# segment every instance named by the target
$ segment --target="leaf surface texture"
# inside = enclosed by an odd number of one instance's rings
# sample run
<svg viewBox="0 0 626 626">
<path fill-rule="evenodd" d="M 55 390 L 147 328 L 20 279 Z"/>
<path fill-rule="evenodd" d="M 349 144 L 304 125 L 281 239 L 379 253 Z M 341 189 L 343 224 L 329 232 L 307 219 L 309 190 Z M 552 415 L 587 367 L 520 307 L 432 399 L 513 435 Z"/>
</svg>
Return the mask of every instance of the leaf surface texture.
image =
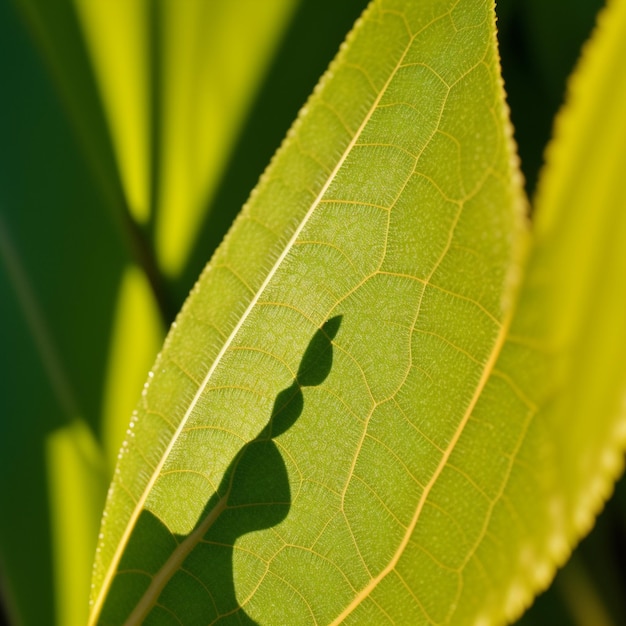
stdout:
<svg viewBox="0 0 626 626">
<path fill-rule="evenodd" d="M 501 538 L 487 531 L 494 518 L 504 527 L 501 499 L 518 444 L 490 406 L 477 414 L 505 338 L 512 300 L 513 276 L 524 237 L 520 216 L 521 194 L 512 161 L 496 52 L 492 3 L 466 0 L 457 2 L 376 2 L 368 9 L 311 98 L 226 239 L 199 280 L 169 336 L 147 384 L 124 445 L 109 496 L 95 568 L 92 620 L 101 623 L 330 623 L 439 623 L 476 610 L 475 592 L 490 582 L 490 560 L 500 549 Z M 498 452 L 499 462 L 484 464 L 485 453 Z M 502 377 L 506 398 L 517 388 Z"/>
</svg>

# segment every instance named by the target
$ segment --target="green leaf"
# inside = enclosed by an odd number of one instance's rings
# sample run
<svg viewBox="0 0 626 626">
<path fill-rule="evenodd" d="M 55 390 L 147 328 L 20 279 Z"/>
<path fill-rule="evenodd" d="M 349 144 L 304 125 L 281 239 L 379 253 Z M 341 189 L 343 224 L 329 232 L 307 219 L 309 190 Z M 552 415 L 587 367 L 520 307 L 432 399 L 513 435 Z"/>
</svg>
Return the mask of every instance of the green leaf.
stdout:
<svg viewBox="0 0 626 626">
<path fill-rule="evenodd" d="M 0 516 L 0 566 L 14 623 L 82 625 L 87 620 L 90 573 L 106 491 L 137 392 L 164 336 L 153 294 L 122 278 L 134 272 L 127 243 L 110 219 L 111 187 L 102 184 L 101 172 L 74 140 L 73 129 L 12 2 L 0 5 L 0 34 L 3 89 L 7 95 L 0 104 L 0 133 L 4 139 L 0 156 L 0 299 L 2 306 L 0 341 L 4 358 L 0 383 L 3 417 L 0 421 L 0 498 L 4 515 Z M 113 309 L 120 282 L 127 284 L 119 299 L 127 298 L 142 316 L 140 328 L 125 338 L 124 376 L 108 339 L 120 334 L 123 303 Z M 82 115 L 78 125 L 96 122 L 85 83 L 78 81 Z M 85 76 L 82 59 L 69 35 L 64 42 L 70 52 L 67 73 Z M 119 393 L 120 379 L 134 386 L 130 400 Z M 118 421 L 108 419 L 107 408 L 126 415 L 121 430 Z M 112 452 L 108 468 L 101 440 L 106 439 Z M 52 13 L 61 24 L 67 17 L 67 7 Z"/>
<path fill-rule="evenodd" d="M 151 150 L 160 142 L 145 131 L 157 131 L 149 104 L 160 112 L 159 94 L 145 93 L 160 67 L 146 68 L 147 60 L 161 44 L 152 39 L 148 50 L 141 47 L 148 35 L 167 35 L 175 25 L 166 20 L 156 33 L 155 3 L 133 2 L 120 14 L 111 3 L 74 3 L 33 0 L 17 0 L 0 4 L 3 89 L 8 96 L 0 104 L 3 147 L 0 156 L 0 299 L 2 306 L 1 343 L 5 360 L 0 387 L 5 418 L 0 422 L 0 498 L 7 513 L 0 518 L 0 578 L 13 621 L 26 624 L 85 624 L 88 603 L 86 592 L 106 490 L 137 395 L 164 335 L 157 297 L 167 318 L 164 283 L 151 257 L 150 233 L 133 222 L 153 215 L 150 176 L 156 168 Z M 214 102 L 222 134 L 198 146 L 189 120 L 165 115 L 162 124 L 173 136 L 177 118 L 184 128 L 185 147 L 202 161 L 202 168 L 186 159 L 195 209 L 199 209 L 220 174 L 267 63 L 294 4 L 288 0 L 266 10 L 257 3 L 242 17 L 231 2 L 203 4 L 203 20 L 195 26 L 206 35 L 192 60 L 221 85 L 199 103 L 191 90 L 168 84 L 209 129 L 206 100 Z M 235 64 L 206 62 L 209 52 L 228 57 L 234 51 L 242 54 Z M 85 441 L 97 449 L 98 467 L 84 453 Z M 182 224 L 189 216 L 181 209 L 177 218 L 190 238 L 196 229 Z M 212 236 L 219 239 L 226 225 L 211 223 Z M 35 58 L 32 34 L 43 58 Z M 207 168 L 206 150 L 216 157 Z M 204 254 L 213 249 L 202 242 Z M 208 26 L 220 35 L 208 35 Z"/>
<path fill-rule="evenodd" d="M 121 5 L 76 0 L 77 13 L 83 29 L 105 110 L 129 209 L 136 221 L 153 225 L 157 263 L 163 273 L 170 278 L 176 278 L 184 268 L 194 240 L 245 116 L 297 0 L 281 0 L 262 5 L 254 0 L 206 2 L 202 0 L 154 3 L 139 0 Z"/>
<path fill-rule="evenodd" d="M 164 334 L 162 320 L 159 315 L 157 304 L 145 274 L 136 265 L 129 265 L 124 271 L 120 281 L 115 309 L 112 316 L 107 368 L 103 381 L 102 416 L 101 428 L 102 444 L 108 463 L 109 472 L 112 473 L 117 460 L 117 456 L 128 427 L 128 417 L 136 403 L 137 391 L 141 386 L 158 350 Z"/>
<path fill-rule="evenodd" d="M 534 243 L 509 340 L 498 366 L 516 381 L 516 388 L 528 407 L 522 431 L 525 435 L 517 458 L 529 466 L 504 494 L 512 501 L 525 497 L 522 522 L 527 529 L 519 532 L 520 568 L 517 593 L 511 591 L 511 614 L 516 613 L 514 595 L 523 607 L 530 599 L 522 581 L 530 579 L 533 590 L 547 586 L 555 564 L 562 564 L 577 540 L 588 531 L 622 469 L 626 435 L 626 280 L 623 253 L 626 245 L 626 193 L 622 179 L 626 161 L 626 79 L 620 65 L 626 51 L 626 6 L 613 1 L 600 16 L 599 24 L 570 83 L 568 102 L 557 119 L 555 137 L 549 148 L 535 204 Z M 537 495 L 528 498 L 529 488 Z"/>
<path fill-rule="evenodd" d="M 87 2 L 83 0 L 74 0 L 75 21 L 84 35 L 87 57 L 90 61 L 102 104 L 128 210 L 135 221 L 144 224 L 149 221 L 151 208 L 150 159 L 152 146 L 151 129 L 150 102 L 151 94 L 150 49 L 149 43 L 150 29 L 150 6 L 147 0 L 137 0 L 123 4 Z M 57 27 L 56 34 L 54 25 L 46 29 L 56 43 L 61 41 L 62 30 Z M 81 97 L 81 85 L 68 85 L 67 90 L 70 97 Z M 45 10 L 41 2 L 34 2 L 32 11 L 39 13 Z"/>
<path fill-rule="evenodd" d="M 97 171 L 116 217 L 128 228 L 128 219 L 136 224 L 129 234 L 141 262 L 154 247 L 155 259 L 147 270 L 174 281 L 184 270 L 196 236 L 261 81 L 298 0 L 275 0 L 267 6 L 251 0 L 207 2 L 200 0 L 154 3 L 138 0 L 121 5 L 80 0 L 69 3 L 17 0 L 48 62 L 86 152 Z"/>
<path fill-rule="evenodd" d="M 155 244 L 160 265 L 166 275 L 176 276 L 184 267 L 211 198 L 215 192 L 245 117 L 296 4 L 297 0 L 275 0 L 267 4 L 252 0 L 207 2 L 203 0 L 188 0 L 184 2 L 164 2 L 160 5 L 159 24 L 160 65 L 157 69 L 160 92 L 158 96 L 160 117 L 156 122 L 159 145 Z M 109 38 L 109 44 L 115 45 L 116 39 L 114 35 Z"/>
<path fill-rule="evenodd" d="M 95 565 L 92 623 L 204 623 L 221 618 L 224 622 L 311 623 L 345 619 L 361 623 L 440 621 L 478 611 L 476 594 L 489 576 L 476 553 L 486 544 L 491 555 L 495 544 L 483 534 L 502 487 L 511 441 L 489 421 L 501 415 L 474 416 L 506 334 L 517 262 L 524 237 L 520 216 L 521 194 L 512 162 L 496 53 L 494 15 L 490 3 L 468 0 L 457 2 L 376 2 L 369 8 L 312 97 L 224 243 L 206 269 L 173 328 L 145 388 L 111 486 Z M 485 466 L 481 453 L 499 445 L 500 462 Z"/>
</svg>

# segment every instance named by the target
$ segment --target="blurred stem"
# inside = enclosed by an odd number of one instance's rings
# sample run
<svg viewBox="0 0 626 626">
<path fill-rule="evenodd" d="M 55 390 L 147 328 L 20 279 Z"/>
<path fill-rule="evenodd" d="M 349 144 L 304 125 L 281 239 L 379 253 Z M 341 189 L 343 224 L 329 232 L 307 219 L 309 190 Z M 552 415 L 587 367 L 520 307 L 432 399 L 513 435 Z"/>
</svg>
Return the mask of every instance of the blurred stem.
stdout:
<svg viewBox="0 0 626 626">
<path fill-rule="evenodd" d="M 72 3 L 62 2 L 46 3 L 33 0 L 15 0 L 14 5 L 20 18 L 39 51 L 42 62 L 52 76 L 52 84 L 66 112 L 78 143 L 92 172 L 125 248 L 130 256 L 145 272 L 156 300 L 165 326 L 169 327 L 179 307 L 170 293 L 171 288 L 159 267 L 150 235 L 150 225 L 143 226 L 134 219 L 123 185 L 118 164 L 111 141 L 111 137 L 91 64 L 85 46 L 81 29 Z"/>
<path fill-rule="evenodd" d="M 10 282 L 14 289 L 19 304 L 29 329 L 52 389 L 67 421 L 81 414 L 76 395 L 50 331 L 43 313 L 22 262 L 18 251 L 14 245 L 0 209 L 0 260 L 4 263 Z"/>
<path fill-rule="evenodd" d="M 146 235 L 145 231 L 133 218 L 128 209 L 123 213 L 126 224 L 125 231 L 128 235 L 133 254 L 135 260 L 145 273 L 156 301 L 165 328 L 169 328 L 180 307 L 174 303 L 162 272 L 158 265 L 154 248 Z"/>
<path fill-rule="evenodd" d="M 574 553 L 567 565 L 559 574 L 556 580 L 558 590 L 572 618 L 573 622 L 579 626 L 617 626 L 610 614 L 587 569 L 580 556 Z"/>
</svg>

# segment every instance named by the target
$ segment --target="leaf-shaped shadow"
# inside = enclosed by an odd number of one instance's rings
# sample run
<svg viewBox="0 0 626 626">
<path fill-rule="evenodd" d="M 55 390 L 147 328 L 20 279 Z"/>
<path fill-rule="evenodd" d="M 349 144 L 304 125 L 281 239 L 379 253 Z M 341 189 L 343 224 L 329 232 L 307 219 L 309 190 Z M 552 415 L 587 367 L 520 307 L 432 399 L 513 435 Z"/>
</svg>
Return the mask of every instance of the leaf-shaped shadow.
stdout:
<svg viewBox="0 0 626 626">
<path fill-rule="evenodd" d="M 237 614 L 237 624 L 256 624 L 237 603 L 234 585 L 233 566 L 233 547 L 238 537 L 253 531 L 270 528 L 285 519 L 290 507 L 291 497 L 287 469 L 279 450 L 273 439 L 291 427 L 302 413 L 304 404 L 302 387 L 320 385 L 330 373 L 333 359 L 332 341 L 341 325 L 341 315 L 330 319 L 315 333 L 306 350 L 293 383 L 278 394 L 268 423 L 255 439 L 244 446 L 229 466 L 216 495 L 207 506 L 208 512 L 215 506 L 217 498 L 226 498 L 226 508 L 204 539 L 211 552 L 216 554 L 211 560 L 214 564 L 205 583 L 211 591 L 218 615 Z"/>
<path fill-rule="evenodd" d="M 172 606 L 186 605 L 185 623 L 204 624 L 217 622 L 249 625 L 256 624 L 239 603 L 236 596 L 233 557 L 235 542 L 243 535 L 275 526 L 287 516 L 292 502 L 287 468 L 274 439 L 290 428 L 302 414 L 304 403 L 302 388 L 320 385 L 330 373 L 333 360 L 332 342 L 341 324 L 342 316 L 335 316 L 327 321 L 314 335 L 309 343 L 292 384 L 277 395 L 269 421 L 255 438 L 243 446 L 230 463 L 216 492 L 208 501 L 195 530 L 187 536 L 172 535 L 159 519 L 147 510 L 142 511 L 134 534 L 138 541 L 130 544 L 118 571 L 154 571 L 148 586 L 138 590 L 130 618 L 117 612 L 121 605 L 107 602 L 100 623 L 140 623 L 148 614 L 158 620 L 156 613 L 171 613 L 169 599 L 176 599 Z M 171 551 L 175 551 L 193 536 L 201 526 L 209 526 L 182 563 L 182 567 L 168 572 L 168 567 L 156 554 L 164 552 L 169 541 Z M 129 589 L 117 589 L 129 600 Z M 113 587 L 120 585 L 123 577 L 114 580 Z M 118 595 L 113 588 L 110 597 Z"/>
</svg>

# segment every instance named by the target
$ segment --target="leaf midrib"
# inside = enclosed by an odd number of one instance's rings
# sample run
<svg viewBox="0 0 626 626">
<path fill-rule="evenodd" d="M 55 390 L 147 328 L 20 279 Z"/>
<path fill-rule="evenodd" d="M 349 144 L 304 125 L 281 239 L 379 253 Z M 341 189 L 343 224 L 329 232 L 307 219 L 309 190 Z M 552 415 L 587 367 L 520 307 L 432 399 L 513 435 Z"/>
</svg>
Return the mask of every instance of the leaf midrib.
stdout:
<svg viewBox="0 0 626 626">
<path fill-rule="evenodd" d="M 104 577 L 100 592 L 93 605 L 89 626 L 95 625 L 103 606 L 105 598 L 133 529 L 148 497 L 168 457 L 219 364 L 267 287 L 279 269 L 305 227 L 320 204 L 330 186 L 354 147 L 404 60 L 417 34 L 411 34 L 405 48 L 373 102 L 360 125 L 310 207 L 249 304 L 224 344 L 201 383 L 189 406 L 154 471 L 135 507 Z M 161 576 L 162 569 L 156 574 Z"/>
</svg>

